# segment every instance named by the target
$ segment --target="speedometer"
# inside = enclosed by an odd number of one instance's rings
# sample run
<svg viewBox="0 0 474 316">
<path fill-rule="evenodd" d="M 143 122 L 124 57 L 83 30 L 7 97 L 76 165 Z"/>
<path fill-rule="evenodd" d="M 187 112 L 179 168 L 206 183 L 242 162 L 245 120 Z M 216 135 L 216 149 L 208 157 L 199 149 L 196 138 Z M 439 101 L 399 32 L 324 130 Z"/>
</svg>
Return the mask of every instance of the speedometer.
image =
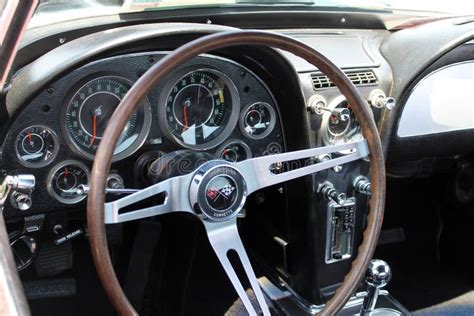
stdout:
<svg viewBox="0 0 474 316">
<path fill-rule="evenodd" d="M 235 126 L 238 119 L 239 105 L 237 90 L 231 80 L 223 74 L 213 69 L 202 69 L 187 73 L 170 81 L 167 87 L 166 99 L 160 98 L 160 118 L 162 125 L 166 126 L 166 131 L 169 137 L 182 146 L 194 149 L 208 149 L 217 145 L 230 135 Z"/>
<path fill-rule="evenodd" d="M 87 158 L 92 160 L 99 145 L 106 127 L 112 115 L 133 83 L 124 78 L 113 76 L 107 76 L 94 79 L 88 82 L 75 92 L 64 111 L 63 110 L 62 129 L 71 148 Z M 130 118 L 122 132 L 115 150 L 113 158 L 114 161 L 128 157 L 136 151 L 145 140 L 150 128 L 151 122 L 151 109 L 148 100 L 144 99 L 141 103 L 138 109 Z"/>
</svg>

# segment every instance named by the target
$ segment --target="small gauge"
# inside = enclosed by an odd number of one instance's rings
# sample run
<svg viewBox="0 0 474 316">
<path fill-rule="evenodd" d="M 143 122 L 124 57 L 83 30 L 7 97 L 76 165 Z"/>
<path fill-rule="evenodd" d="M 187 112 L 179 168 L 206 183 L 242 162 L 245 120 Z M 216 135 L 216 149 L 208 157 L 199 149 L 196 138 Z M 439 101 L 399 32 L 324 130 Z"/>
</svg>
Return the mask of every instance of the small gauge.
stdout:
<svg viewBox="0 0 474 316">
<path fill-rule="evenodd" d="M 250 105 L 244 108 L 241 115 L 240 122 L 240 127 L 243 134 L 253 139 L 261 139 L 265 137 L 271 133 L 275 125 L 276 121 L 276 115 L 275 111 L 271 105 L 267 103 L 263 102 L 258 102 Z"/>
<path fill-rule="evenodd" d="M 53 167 L 48 176 L 48 186 L 47 188 L 50 195 L 59 201 L 66 204 L 73 204 L 82 201 L 86 196 L 78 193 L 78 187 L 81 185 L 87 185 L 89 181 L 89 170 L 83 163 L 72 160 L 68 160 L 60 163 Z"/>
<path fill-rule="evenodd" d="M 323 142 L 326 146 L 342 144 L 355 142 L 361 140 L 362 138 L 360 127 L 350 106 L 343 96 L 335 99 L 328 107 L 328 110 L 323 115 L 323 119 L 321 127 L 321 134 Z M 345 154 L 350 153 L 345 151 L 341 154 Z"/>
<path fill-rule="evenodd" d="M 218 149 L 217 154 L 221 158 L 228 161 L 232 162 L 236 162 L 244 160 L 252 157 L 251 151 L 248 145 L 241 141 L 237 140 L 233 140 L 226 143 Z"/>
<path fill-rule="evenodd" d="M 37 125 L 28 127 L 21 131 L 18 135 L 15 142 L 15 150 L 18 158 L 21 164 L 27 167 L 44 167 L 53 161 L 57 154 L 59 148 L 56 134 L 50 129 L 44 126 Z"/>
</svg>

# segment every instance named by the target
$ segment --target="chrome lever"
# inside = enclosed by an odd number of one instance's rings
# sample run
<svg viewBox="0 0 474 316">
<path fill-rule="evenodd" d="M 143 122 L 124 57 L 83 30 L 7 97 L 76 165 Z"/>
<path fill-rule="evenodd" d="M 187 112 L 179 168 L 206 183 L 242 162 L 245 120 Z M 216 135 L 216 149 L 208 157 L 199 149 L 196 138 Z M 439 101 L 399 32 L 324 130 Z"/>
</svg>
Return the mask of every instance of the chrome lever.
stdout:
<svg viewBox="0 0 474 316">
<path fill-rule="evenodd" d="M 123 188 L 125 189 L 120 189 L 106 188 L 105 190 L 105 194 L 115 194 L 119 195 L 124 194 L 131 194 L 141 191 L 138 189 L 129 189 Z M 86 185 L 79 185 L 76 190 L 76 194 L 81 195 L 88 195 L 88 194 L 90 190 L 90 186 Z"/>
</svg>

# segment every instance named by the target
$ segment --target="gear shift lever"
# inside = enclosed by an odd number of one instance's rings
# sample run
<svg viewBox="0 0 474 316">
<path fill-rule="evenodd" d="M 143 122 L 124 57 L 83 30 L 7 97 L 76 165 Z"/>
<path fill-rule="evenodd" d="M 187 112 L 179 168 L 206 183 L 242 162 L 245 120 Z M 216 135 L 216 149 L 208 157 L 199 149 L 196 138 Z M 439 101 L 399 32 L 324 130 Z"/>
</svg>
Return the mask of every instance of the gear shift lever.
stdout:
<svg viewBox="0 0 474 316">
<path fill-rule="evenodd" d="M 365 315 L 369 314 L 373 312 L 375 308 L 379 294 L 379 290 L 387 285 L 390 280 L 392 276 L 391 270 L 389 265 L 385 261 L 377 259 L 373 259 L 370 263 L 365 276 L 365 280 L 367 284 L 367 295 L 364 299 L 361 312 L 361 315 Z"/>
</svg>

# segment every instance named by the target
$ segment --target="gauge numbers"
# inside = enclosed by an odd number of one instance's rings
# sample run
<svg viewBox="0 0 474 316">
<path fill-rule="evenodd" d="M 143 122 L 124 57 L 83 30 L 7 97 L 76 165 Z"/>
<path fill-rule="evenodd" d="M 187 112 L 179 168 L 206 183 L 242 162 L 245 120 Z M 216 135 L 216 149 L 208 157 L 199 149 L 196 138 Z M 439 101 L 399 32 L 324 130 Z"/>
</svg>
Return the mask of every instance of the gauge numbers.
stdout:
<svg viewBox="0 0 474 316">
<path fill-rule="evenodd" d="M 159 112 L 164 114 L 162 119 L 168 133 L 174 141 L 183 146 L 193 149 L 207 149 L 217 145 L 229 136 L 238 119 L 238 95 L 234 84 L 223 74 L 217 71 L 209 69 L 203 69 L 190 72 L 173 81 L 165 100 L 159 104 L 163 108 Z"/>
<path fill-rule="evenodd" d="M 72 97 L 65 110 L 63 122 L 63 130 L 66 134 L 68 143 L 72 149 L 77 151 L 85 157 L 89 159 L 93 159 L 99 145 L 102 140 L 105 129 L 111 117 L 125 95 L 131 87 L 132 83 L 126 79 L 120 77 L 110 76 L 93 79 L 80 88 Z M 113 158 L 114 161 L 128 157 L 136 151 L 144 141 L 149 131 L 151 123 L 151 110 L 147 99 L 144 99 L 136 112 L 132 114 L 125 126 L 116 146 Z"/>
<path fill-rule="evenodd" d="M 36 168 L 45 166 L 52 162 L 58 153 L 58 142 L 56 134 L 52 130 L 47 127 L 39 125 L 35 125 L 26 128 L 20 132 L 16 138 L 15 145 L 15 150 L 18 158 L 21 164 L 27 167 L 31 167 Z"/>
<path fill-rule="evenodd" d="M 244 108 L 241 115 L 240 120 L 240 127 L 243 134 L 248 137 L 254 139 L 261 139 L 269 135 L 272 131 L 275 125 L 276 121 L 276 115 L 275 111 L 271 105 L 265 102 L 256 102 Z"/>
<path fill-rule="evenodd" d="M 60 202 L 66 204 L 74 204 L 83 200 L 87 196 L 78 193 L 78 189 L 80 185 L 87 185 L 89 181 L 89 169 L 81 162 L 72 160 L 68 160 L 60 163 L 53 167 L 48 176 L 48 191 L 51 196 Z"/>
</svg>

